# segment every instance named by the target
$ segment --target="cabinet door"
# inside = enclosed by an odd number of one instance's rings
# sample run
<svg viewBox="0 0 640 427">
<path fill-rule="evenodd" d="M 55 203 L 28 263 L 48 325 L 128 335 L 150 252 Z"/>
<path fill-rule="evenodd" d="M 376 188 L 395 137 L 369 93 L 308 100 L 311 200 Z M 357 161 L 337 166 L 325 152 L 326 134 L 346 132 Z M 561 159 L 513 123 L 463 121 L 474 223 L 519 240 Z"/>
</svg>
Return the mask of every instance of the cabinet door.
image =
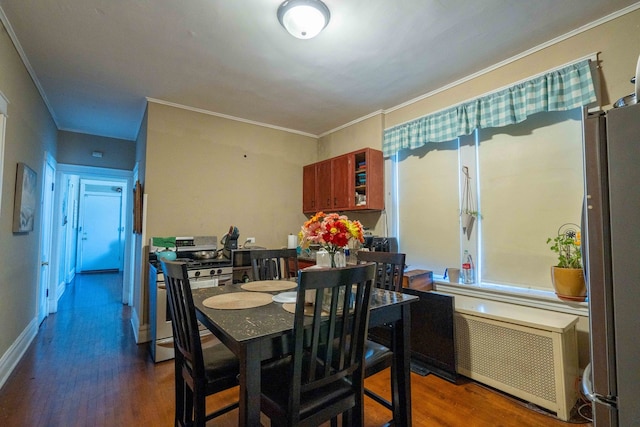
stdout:
<svg viewBox="0 0 640 427">
<path fill-rule="evenodd" d="M 317 196 L 316 179 L 316 164 L 312 164 L 303 167 L 303 213 L 315 213 L 318 206 L 316 200 Z"/>
<path fill-rule="evenodd" d="M 384 185 L 383 170 L 384 166 L 382 152 L 378 150 L 368 149 L 353 153 L 353 166 L 351 175 L 354 183 L 353 187 L 354 191 L 354 199 L 353 210 L 380 210 L 384 209 Z"/>
<path fill-rule="evenodd" d="M 351 155 L 344 155 L 331 159 L 332 179 L 332 208 L 335 210 L 344 210 L 349 209 L 352 195 L 350 179 L 350 173 Z"/>
<path fill-rule="evenodd" d="M 368 166 L 367 177 L 367 208 L 373 210 L 383 210 L 385 206 L 384 195 L 384 161 L 382 151 L 371 149 L 366 149 Z"/>
<path fill-rule="evenodd" d="M 318 206 L 318 210 L 329 210 L 333 208 L 332 197 L 332 163 L 330 159 L 316 164 L 316 180 L 317 196 L 316 198 Z"/>
</svg>

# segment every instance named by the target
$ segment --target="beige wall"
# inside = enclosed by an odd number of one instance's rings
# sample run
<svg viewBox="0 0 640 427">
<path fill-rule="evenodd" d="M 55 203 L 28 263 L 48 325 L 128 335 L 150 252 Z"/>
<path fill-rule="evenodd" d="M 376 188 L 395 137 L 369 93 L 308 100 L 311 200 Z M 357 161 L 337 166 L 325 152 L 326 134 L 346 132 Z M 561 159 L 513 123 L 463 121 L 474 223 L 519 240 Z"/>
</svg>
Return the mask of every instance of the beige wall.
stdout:
<svg viewBox="0 0 640 427">
<path fill-rule="evenodd" d="M 58 154 L 57 159 L 58 163 L 127 170 L 132 170 L 135 164 L 135 160 L 136 146 L 135 141 L 130 141 L 119 139 L 86 134 L 64 131 L 58 131 Z M 93 157 L 92 154 L 95 150 L 104 154 L 101 158 Z"/>
<path fill-rule="evenodd" d="M 216 235 L 220 240 L 232 224 L 240 230 L 240 245 L 248 237 L 256 237 L 256 245 L 272 248 L 286 247 L 288 233 L 297 233 L 306 218 L 302 213 L 302 166 L 317 161 L 317 139 L 282 131 L 155 103 L 148 103 L 147 115 L 146 138 L 146 160 L 138 166 L 144 171 L 144 190 L 146 198 L 145 246 L 151 236 Z M 145 286 L 134 291 L 139 295 L 140 305 L 135 308 L 140 318 L 147 322 Z"/>
<path fill-rule="evenodd" d="M 159 104 L 150 103 L 148 117 L 145 183 L 144 191 L 147 195 L 147 211 L 146 232 L 148 236 L 201 235 L 217 235 L 220 239 L 232 224 L 239 228 L 241 242 L 248 237 L 256 237 L 256 244 L 273 248 L 286 246 L 288 233 L 297 232 L 306 218 L 302 213 L 302 166 L 317 160 L 316 139 L 308 137 Z"/>
<path fill-rule="evenodd" d="M 318 154 L 319 160 L 323 160 L 363 148 L 369 147 L 381 150 L 382 145 L 383 117 L 382 112 L 359 122 L 321 137 L 318 142 Z"/>
<path fill-rule="evenodd" d="M 38 289 L 40 226 L 42 216 L 40 210 L 40 196 L 44 156 L 45 150 L 56 156 L 56 127 L 46 107 L 33 83 L 4 27 L 0 23 L 0 90 L 9 101 L 6 125 L 2 194 L 0 217 L 0 358 L 19 337 L 36 318 L 36 308 Z M 22 234 L 13 234 L 12 230 L 16 169 L 18 162 L 24 162 L 38 173 L 38 197 L 34 231 Z"/>
</svg>

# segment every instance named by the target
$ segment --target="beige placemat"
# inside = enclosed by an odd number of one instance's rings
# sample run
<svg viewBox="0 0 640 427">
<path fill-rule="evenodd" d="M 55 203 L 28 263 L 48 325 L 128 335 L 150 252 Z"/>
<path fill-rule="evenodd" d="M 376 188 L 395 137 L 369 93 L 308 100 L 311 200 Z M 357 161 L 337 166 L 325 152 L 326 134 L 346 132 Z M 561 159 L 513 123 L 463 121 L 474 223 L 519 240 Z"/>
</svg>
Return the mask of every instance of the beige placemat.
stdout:
<svg viewBox="0 0 640 427">
<path fill-rule="evenodd" d="M 210 308 L 231 310 L 234 309 L 244 309 L 253 308 L 266 305 L 272 302 L 272 295 L 270 294 L 253 292 L 234 292 L 213 296 L 208 298 L 203 301 L 203 305 Z"/>
<path fill-rule="evenodd" d="M 291 313 L 295 314 L 296 304 L 297 303 L 284 303 L 282 307 L 287 311 Z M 305 308 L 304 312 L 305 316 L 312 316 L 313 314 L 313 309 L 314 309 L 313 305 L 306 305 L 305 303 Z M 321 315 L 324 316 L 328 316 L 329 314 L 327 311 L 323 310 L 322 311 Z"/>
<path fill-rule="evenodd" d="M 247 291 L 268 292 L 274 292 L 287 290 L 295 288 L 297 286 L 297 282 L 293 281 L 277 280 L 265 280 L 261 281 L 248 282 L 242 285 L 241 284 L 241 288 Z"/>
</svg>

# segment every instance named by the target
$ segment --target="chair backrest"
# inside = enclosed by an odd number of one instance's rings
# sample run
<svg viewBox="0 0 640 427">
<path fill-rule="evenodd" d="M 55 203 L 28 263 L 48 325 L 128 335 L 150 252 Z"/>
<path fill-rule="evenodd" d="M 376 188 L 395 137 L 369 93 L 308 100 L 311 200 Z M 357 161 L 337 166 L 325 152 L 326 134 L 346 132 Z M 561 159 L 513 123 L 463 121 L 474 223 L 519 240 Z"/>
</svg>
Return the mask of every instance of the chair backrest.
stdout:
<svg viewBox="0 0 640 427">
<path fill-rule="evenodd" d="M 341 268 L 309 270 L 300 271 L 298 277 L 298 289 L 294 325 L 294 347 L 291 377 L 292 379 L 289 406 L 289 414 L 300 414 L 300 395 L 324 387 L 330 387 L 335 382 L 349 379 L 354 391 L 361 393 L 363 389 L 364 373 L 364 343 L 366 339 L 369 320 L 369 307 L 373 280 L 375 273 L 375 265 L 371 263 Z M 305 311 L 305 294 L 306 290 L 315 290 L 315 300 L 310 317 Z"/>
<path fill-rule="evenodd" d="M 250 250 L 250 256 L 253 272 L 253 276 L 254 280 L 264 280 L 285 279 L 297 276 L 298 268 L 298 261 L 296 249 L 269 249 L 259 250 Z"/>
<path fill-rule="evenodd" d="M 176 363 L 183 362 L 183 366 L 188 370 L 193 378 L 204 378 L 204 363 L 198 323 L 196 317 L 192 294 L 187 271 L 186 263 L 163 260 L 161 262 L 167 294 L 173 330 Z"/>
<path fill-rule="evenodd" d="M 358 251 L 357 256 L 358 261 L 375 263 L 377 272 L 374 285 L 378 288 L 399 292 L 402 290 L 402 283 L 403 279 L 406 255 L 404 253 L 384 252 L 376 252 Z"/>
</svg>

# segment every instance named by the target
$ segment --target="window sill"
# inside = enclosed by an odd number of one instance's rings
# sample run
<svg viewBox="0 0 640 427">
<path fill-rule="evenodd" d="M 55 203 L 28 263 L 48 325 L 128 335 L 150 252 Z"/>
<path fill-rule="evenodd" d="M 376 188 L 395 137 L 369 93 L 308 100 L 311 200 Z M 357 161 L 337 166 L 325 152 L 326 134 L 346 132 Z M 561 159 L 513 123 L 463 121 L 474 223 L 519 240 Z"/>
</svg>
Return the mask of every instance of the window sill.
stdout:
<svg viewBox="0 0 640 427">
<path fill-rule="evenodd" d="M 588 302 L 566 302 L 558 299 L 553 291 L 484 283 L 480 284 L 461 284 L 451 283 L 441 278 L 434 277 L 434 287 L 436 291 L 453 295 L 460 295 L 530 307 L 564 313 L 588 317 Z"/>
</svg>

